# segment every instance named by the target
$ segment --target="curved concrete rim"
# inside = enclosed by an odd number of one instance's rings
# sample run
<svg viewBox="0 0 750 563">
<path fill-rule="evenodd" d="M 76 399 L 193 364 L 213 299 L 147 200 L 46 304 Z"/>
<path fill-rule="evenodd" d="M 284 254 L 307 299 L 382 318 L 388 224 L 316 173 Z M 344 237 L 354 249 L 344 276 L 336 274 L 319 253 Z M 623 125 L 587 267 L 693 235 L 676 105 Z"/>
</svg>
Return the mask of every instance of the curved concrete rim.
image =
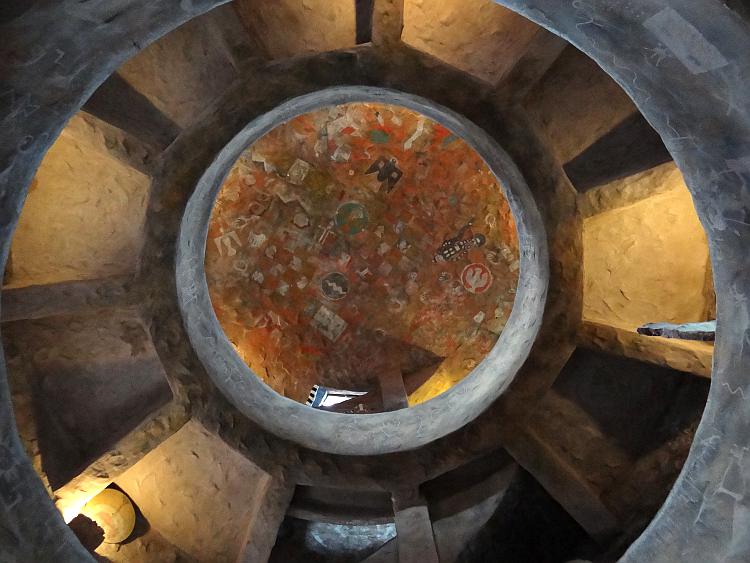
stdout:
<svg viewBox="0 0 750 563">
<path fill-rule="evenodd" d="M 224 395 L 246 416 L 275 434 L 312 449 L 343 455 L 375 455 L 415 449 L 459 429 L 484 411 L 506 389 L 528 356 L 542 321 L 549 278 L 547 239 L 542 219 L 526 182 L 510 157 L 487 133 L 454 112 L 417 96 L 381 88 L 351 86 L 330 88 L 292 99 L 251 122 L 220 152 L 201 178 L 186 208 L 178 239 L 176 271 L 179 304 L 192 345 L 211 378 Z M 408 409 L 368 415 L 337 414 L 313 409 L 278 394 L 253 373 L 236 352 L 226 336 L 211 306 L 204 266 L 205 248 L 211 212 L 226 175 L 244 150 L 272 129 L 296 116 L 326 107 L 354 102 L 373 102 L 403 106 L 442 124 L 467 142 L 484 160 L 500 182 L 515 219 L 519 238 L 520 275 L 512 313 L 496 344 L 483 361 L 462 381 L 434 399 Z"/>
</svg>

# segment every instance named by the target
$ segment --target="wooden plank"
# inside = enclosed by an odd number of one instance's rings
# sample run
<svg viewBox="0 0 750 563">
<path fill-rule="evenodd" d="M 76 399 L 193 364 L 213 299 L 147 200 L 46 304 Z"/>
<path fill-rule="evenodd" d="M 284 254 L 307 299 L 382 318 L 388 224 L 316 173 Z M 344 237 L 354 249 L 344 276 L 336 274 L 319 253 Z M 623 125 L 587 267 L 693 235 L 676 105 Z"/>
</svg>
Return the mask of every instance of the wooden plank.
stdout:
<svg viewBox="0 0 750 563">
<path fill-rule="evenodd" d="M 532 431 L 526 429 L 508 428 L 503 437 L 503 444 L 516 461 L 534 477 L 539 483 L 578 523 L 593 539 L 604 543 L 618 533 L 620 527 L 615 517 L 600 499 L 599 493 L 592 488 L 581 474 Z"/>
<path fill-rule="evenodd" d="M 36 319 L 102 309 L 130 306 L 130 293 L 127 288 L 130 278 L 124 277 L 111 278 L 86 281 L 75 281 L 44 285 L 37 285 L 20 288 L 3 289 L 1 298 L 2 304 L 0 310 L 2 322 Z"/>
<path fill-rule="evenodd" d="M 114 73 L 100 86 L 83 106 L 85 111 L 106 122 L 121 129 L 148 144 L 160 150 L 164 150 L 177 136 L 181 131 L 180 127 L 154 106 L 148 98 L 136 90 L 118 73 Z"/>
<path fill-rule="evenodd" d="M 579 155 L 564 165 L 564 169 L 574 187 L 582 193 L 601 185 L 642 172 L 671 161 L 672 157 L 659 135 L 640 113 L 635 113 L 621 122 L 610 131 L 587 148 Z"/>
<path fill-rule="evenodd" d="M 403 378 L 399 368 L 396 367 L 384 370 L 380 375 L 379 379 L 382 396 L 384 411 L 392 411 L 405 408 L 408 408 L 408 398 L 404 384 Z"/>
<path fill-rule="evenodd" d="M 363 44 L 372 42 L 373 30 L 373 17 L 375 0 L 355 0 L 356 26 L 356 44 Z"/>
</svg>

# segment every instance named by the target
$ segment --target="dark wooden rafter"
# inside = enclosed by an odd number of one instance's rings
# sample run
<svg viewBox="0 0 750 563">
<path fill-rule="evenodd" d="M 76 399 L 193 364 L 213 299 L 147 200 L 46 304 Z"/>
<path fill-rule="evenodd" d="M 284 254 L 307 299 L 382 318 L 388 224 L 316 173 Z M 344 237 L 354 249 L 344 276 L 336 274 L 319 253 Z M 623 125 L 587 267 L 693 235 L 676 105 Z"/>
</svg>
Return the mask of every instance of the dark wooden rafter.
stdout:
<svg viewBox="0 0 750 563">
<path fill-rule="evenodd" d="M 160 150 L 165 149 L 177 136 L 181 131 L 180 127 L 153 105 L 149 99 L 139 92 L 122 77 L 118 73 L 114 73 L 99 87 L 84 105 L 83 109 L 88 113 L 130 134 L 143 142 Z"/>
<path fill-rule="evenodd" d="M 123 276 L 103 279 L 80 281 L 73 281 L 6 289 L 2 291 L 1 322 L 36 319 L 82 312 L 133 306 L 136 299 L 128 289 L 130 278 Z"/>
<path fill-rule="evenodd" d="M 512 457 L 538 481 L 542 486 L 578 523 L 594 540 L 605 542 L 618 534 L 619 526 L 616 518 L 601 500 L 598 492 L 594 490 L 582 475 L 556 452 L 548 443 L 529 429 L 517 428 L 513 429 L 507 428 L 503 440 L 503 444 Z"/>
<path fill-rule="evenodd" d="M 356 26 L 356 44 L 371 43 L 373 34 L 373 17 L 375 5 L 375 0 L 355 0 Z"/>
<path fill-rule="evenodd" d="M 564 169 L 575 188 L 581 193 L 613 181 L 640 173 L 672 160 L 671 156 L 659 135 L 640 113 L 635 113 L 624 120 L 610 131 L 587 148 L 579 155 L 564 165 Z"/>
</svg>

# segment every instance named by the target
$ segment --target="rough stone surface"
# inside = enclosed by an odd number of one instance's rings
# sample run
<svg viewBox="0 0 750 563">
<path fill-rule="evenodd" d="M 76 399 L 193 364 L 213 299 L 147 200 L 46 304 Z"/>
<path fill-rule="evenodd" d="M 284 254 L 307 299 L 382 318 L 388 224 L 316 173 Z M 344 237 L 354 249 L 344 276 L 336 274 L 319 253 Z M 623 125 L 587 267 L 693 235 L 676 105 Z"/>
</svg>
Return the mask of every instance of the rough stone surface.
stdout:
<svg viewBox="0 0 750 563">
<path fill-rule="evenodd" d="M 240 555 L 249 525 L 261 505 L 269 477 L 246 459 L 206 431 L 199 423 L 190 422 L 115 481 L 128 494 L 152 526 L 171 543 L 198 561 L 209 563 L 234 563 Z M 186 526 L 187 522 L 205 522 L 207 526 Z"/>
<path fill-rule="evenodd" d="M 388 49 L 397 48 L 402 36 L 403 29 L 404 5 L 403 0 L 374 0 L 372 39 L 374 44 L 383 49 Z"/>
<path fill-rule="evenodd" d="M 294 0 L 277 0 L 273 2 L 262 0 L 237 0 L 234 5 L 237 12 L 252 38 L 261 44 L 270 58 L 277 59 L 352 47 L 355 45 L 356 28 L 355 15 L 355 2 L 342 0 L 306 0 L 302 2 Z"/>
<path fill-rule="evenodd" d="M 92 140 L 91 147 L 107 154 L 119 160 L 124 164 L 150 176 L 152 166 L 156 158 L 157 149 L 141 141 L 136 137 L 85 112 L 81 111 L 70 120 L 66 127 L 67 134 L 80 139 L 88 137 Z"/>
<path fill-rule="evenodd" d="M 125 80 L 120 73 L 116 72 L 109 76 L 88 99 L 83 107 L 84 111 L 154 147 L 160 152 L 170 144 L 179 133 L 180 127 L 156 107 L 146 96 Z M 123 112 L 122 108 L 128 108 L 128 112 Z"/>
<path fill-rule="evenodd" d="M 498 508 L 505 493 L 505 489 L 488 497 L 477 505 L 454 515 L 434 522 L 433 529 L 436 547 L 440 563 L 454 563 L 458 558 L 461 552 L 469 542 L 471 542 L 492 516 Z"/>
<path fill-rule="evenodd" d="M 187 23 L 148 47 L 126 62 L 117 72 L 136 90 L 147 97 L 155 107 L 181 127 L 187 127 L 228 87 L 237 76 L 231 51 L 212 25 L 213 14 L 209 13 Z"/>
<path fill-rule="evenodd" d="M 437 2 L 426 0 L 406 0 L 404 11 L 404 27 L 402 38 L 409 45 L 436 57 L 489 83 L 496 84 L 511 70 L 538 33 L 544 33 L 537 25 L 507 9 L 486 0 L 452 0 Z"/>
<path fill-rule="evenodd" d="M 586 192 L 579 197 L 579 206 L 583 217 L 587 218 L 604 212 L 629 206 L 649 197 L 674 190 L 678 186 L 684 186 L 684 180 L 680 171 L 672 161 L 651 169 L 604 185 Z"/>
<path fill-rule="evenodd" d="M 151 529 L 146 534 L 124 544 L 103 544 L 96 550 L 97 554 L 114 563 L 198 563 L 197 559 L 193 558 L 171 544 L 155 530 Z"/>
<path fill-rule="evenodd" d="M 585 220 L 583 230 L 584 252 L 584 320 L 635 330 L 639 326 L 649 322 L 693 322 L 707 320 L 702 317 L 706 308 L 704 291 L 708 250 L 705 234 L 694 210 L 692 198 L 678 175 L 671 175 L 674 185 L 671 190 L 630 205 L 596 215 Z"/>
<path fill-rule="evenodd" d="M 106 139 L 80 117 L 75 117 L 47 154 L 34 179 L 12 245 L 12 269 L 7 283 L 12 287 L 97 278 L 134 273 L 142 243 L 146 201 L 150 181 L 148 177 L 113 157 L 106 148 Z"/>
<path fill-rule="evenodd" d="M 636 112 L 625 119 L 564 166 L 565 171 L 578 192 L 583 193 L 609 182 L 634 175 L 672 161 L 672 157 L 658 134 L 640 113 Z"/>
<path fill-rule="evenodd" d="M 424 506 L 411 506 L 402 510 L 395 509 L 396 538 L 400 563 L 438 563 L 438 556 L 431 522 L 428 507 Z"/>
<path fill-rule="evenodd" d="M 0 191 L 2 203 L 0 226 L 4 243 L 4 255 L 7 259 L 11 234 L 16 224 L 22 201 L 43 156 L 68 120 L 102 81 L 130 55 L 174 27 L 218 3 L 198 0 L 189 4 L 156 4 L 138 1 L 115 6 L 112 2 L 84 6 L 74 2 L 61 2 L 54 5 L 15 5 L 4 14 L 1 33 L 14 39 L 2 44 L 0 58 L 3 98 L 0 168 Z M 0 412 L 0 457 L 3 461 L 0 471 L 2 538 L 0 542 L 0 559 L 28 561 L 91 561 L 90 557 L 75 539 L 51 504 L 22 449 L 17 437 L 6 379 L 1 377 L 0 394 L 4 407 Z M 50 78 L 45 87 L 39 87 L 38 81 L 43 77 Z M 62 23 L 56 35 L 48 32 Z"/>
<path fill-rule="evenodd" d="M 64 486 L 54 491 L 55 504 L 62 515 L 67 519 L 78 513 L 86 502 L 110 485 L 114 480 L 138 462 L 148 453 L 180 429 L 189 420 L 185 407 L 173 401 L 155 412 L 132 430 L 123 438 L 114 444 L 105 454 L 98 458 Z"/>
<path fill-rule="evenodd" d="M 285 481 L 283 476 L 277 475 L 269 478 L 266 488 L 259 507 L 249 525 L 247 536 L 243 539 L 244 545 L 238 561 L 242 563 L 265 563 L 269 560 L 276 541 L 279 529 L 289 507 L 294 491 L 294 487 Z"/>
<path fill-rule="evenodd" d="M 601 72 L 594 61 L 576 49 L 568 47 L 524 102 L 524 106 L 539 127 L 541 132 L 550 143 L 550 147 L 560 163 L 565 164 L 607 133 L 624 119 L 636 111 L 631 100 L 614 80 Z"/>
<path fill-rule="evenodd" d="M 137 426 L 149 415 L 171 400 L 171 392 L 145 328 L 134 314 L 121 313 L 104 316 L 100 315 L 64 316 L 32 321 L 9 322 L 2 327 L 9 368 L 17 379 L 23 379 L 30 385 L 38 429 L 20 429 L 37 441 L 44 469 L 54 490 L 60 488 Z"/>
<path fill-rule="evenodd" d="M 136 304 L 132 295 L 136 292 L 131 292 L 131 277 L 116 277 L 97 280 L 66 282 L 37 286 L 29 286 L 15 289 L 9 288 L 2 293 L 2 322 L 35 319 L 96 310 L 102 310 L 120 308 Z"/>
</svg>

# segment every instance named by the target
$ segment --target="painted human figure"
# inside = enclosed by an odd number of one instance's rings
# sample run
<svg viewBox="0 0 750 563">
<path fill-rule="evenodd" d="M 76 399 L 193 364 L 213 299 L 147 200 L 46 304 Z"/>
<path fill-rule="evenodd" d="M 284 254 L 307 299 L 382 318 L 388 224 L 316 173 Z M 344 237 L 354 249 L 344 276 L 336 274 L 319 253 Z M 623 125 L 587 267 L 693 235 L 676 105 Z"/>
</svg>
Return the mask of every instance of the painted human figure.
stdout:
<svg viewBox="0 0 750 563">
<path fill-rule="evenodd" d="M 467 255 L 470 249 L 483 246 L 486 242 L 485 236 L 481 234 L 477 234 L 470 238 L 464 239 L 466 232 L 470 229 L 473 224 L 473 218 L 467 224 L 462 227 L 455 237 L 447 239 L 443 242 L 433 258 L 433 262 L 441 262 L 456 261 Z"/>
</svg>

